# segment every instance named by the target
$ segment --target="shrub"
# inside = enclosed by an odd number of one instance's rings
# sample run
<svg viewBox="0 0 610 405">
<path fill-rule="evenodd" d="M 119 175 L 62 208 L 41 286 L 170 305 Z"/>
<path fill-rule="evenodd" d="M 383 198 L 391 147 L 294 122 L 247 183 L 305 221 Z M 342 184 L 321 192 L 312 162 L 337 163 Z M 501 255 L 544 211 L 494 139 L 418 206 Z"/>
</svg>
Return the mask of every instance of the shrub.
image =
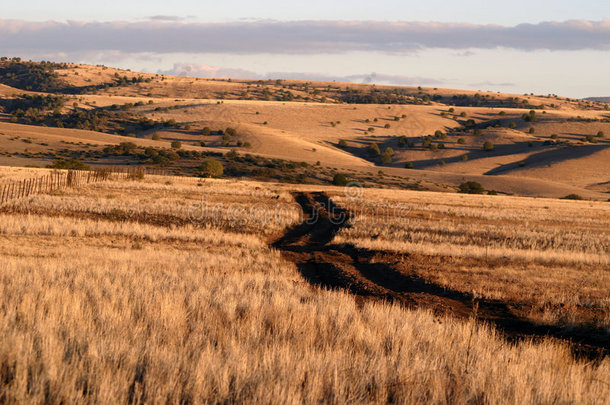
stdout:
<svg viewBox="0 0 610 405">
<path fill-rule="evenodd" d="M 535 129 L 536 128 L 532 127 L 530 128 L 529 129 L 529 134 L 533 134 L 535 133 Z"/>
<path fill-rule="evenodd" d="M 536 112 L 533 110 L 531 110 L 528 114 L 524 114 L 522 115 L 522 119 L 527 122 L 536 122 L 537 120 Z"/>
<path fill-rule="evenodd" d="M 463 138 L 458 138 L 457 143 L 460 144 L 465 144 L 465 139 Z"/>
<path fill-rule="evenodd" d="M 211 129 L 207 126 L 202 129 L 202 136 L 209 136 L 211 133 Z"/>
<path fill-rule="evenodd" d="M 200 141 L 200 145 L 201 147 L 205 147 L 206 145 L 204 141 Z"/>
<path fill-rule="evenodd" d="M 491 142 L 490 141 L 486 141 L 483 146 L 483 150 L 486 151 L 493 151 L 495 149 L 495 145 Z"/>
<path fill-rule="evenodd" d="M 225 135 L 226 134 L 229 136 L 234 136 L 236 135 L 236 131 L 235 129 L 231 127 L 227 127 L 225 131 Z"/>
<path fill-rule="evenodd" d="M 509 125 L 509 128 L 513 129 L 516 128 L 516 124 L 515 122 L 511 122 Z"/>
<path fill-rule="evenodd" d="M 85 164 L 81 161 L 75 158 L 69 159 L 57 159 L 50 165 L 47 166 L 50 168 L 70 170 L 87 170 L 91 169 Z"/>
<path fill-rule="evenodd" d="M 216 160 L 209 160 L 204 162 L 200 167 L 200 175 L 203 177 L 220 177 L 224 174 L 224 169 L 222 163 Z"/>
<path fill-rule="evenodd" d="M 570 194 L 563 197 L 562 198 L 562 199 L 573 200 L 583 200 L 583 199 L 580 195 L 576 194 Z"/>
<path fill-rule="evenodd" d="M 346 147 L 347 147 L 347 142 L 344 140 L 342 139 L 338 142 L 338 146 L 343 148 Z"/>
<path fill-rule="evenodd" d="M 392 126 L 388 123 L 389 124 L 385 124 L 384 127 L 386 129 L 390 129 L 391 127 Z"/>
<path fill-rule="evenodd" d="M 333 185 L 340 186 L 344 186 L 347 184 L 347 180 L 346 176 L 340 173 L 338 173 L 334 175 L 332 182 Z"/>
<path fill-rule="evenodd" d="M 443 160 L 442 159 L 439 163 L 440 166 L 445 166 L 446 164 L 447 163 Z"/>
<path fill-rule="evenodd" d="M 551 139 L 558 139 L 558 135 L 556 134 L 552 134 L 551 137 Z"/>
<path fill-rule="evenodd" d="M 593 135 L 586 135 L 586 136 L 587 137 L 583 138 L 583 142 L 584 141 L 592 143 L 597 143 L 597 141 Z"/>
<path fill-rule="evenodd" d="M 179 149 L 183 146 L 182 145 L 180 141 L 172 141 L 171 144 L 171 148 L 175 149 Z"/>
<path fill-rule="evenodd" d="M 477 182 L 472 181 L 468 181 L 463 183 L 459 185 L 458 190 L 459 193 L 472 194 L 481 194 L 485 191 L 481 184 Z"/>
<path fill-rule="evenodd" d="M 370 155 L 376 157 L 380 155 L 381 153 L 381 152 L 378 145 L 376 143 L 372 143 L 367 146 L 367 151 L 369 154 Z"/>
<path fill-rule="evenodd" d="M 153 133 L 152 136 L 152 140 L 160 140 L 160 135 L 157 133 Z"/>
<path fill-rule="evenodd" d="M 462 155 L 461 160 L 463 161 L 467 161 L 469 159 L 468 156 L 469 155 L 464 154 L 466 155 Z"/>
<path fill-rule="evenodd" d="M 596 136 L 600 138 L 603 138 L 605 135 L 603 131 L 599 131 Z"/>
<path fill-rule="evenodd" d="M 405 164 L 405 168 L 410 169 L 412 169 L 414 167 L 412 162 L 408 162 L 406 163 Z"/>
</svg>

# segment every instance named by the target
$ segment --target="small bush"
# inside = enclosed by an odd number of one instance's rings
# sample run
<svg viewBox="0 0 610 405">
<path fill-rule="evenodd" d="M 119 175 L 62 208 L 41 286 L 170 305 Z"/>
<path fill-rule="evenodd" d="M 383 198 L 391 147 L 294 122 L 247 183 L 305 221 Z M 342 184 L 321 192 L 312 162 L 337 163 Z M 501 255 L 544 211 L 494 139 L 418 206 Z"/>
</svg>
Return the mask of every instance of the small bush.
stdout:
<svg viewBox="0 0 610 405">
<path fill-rule="evenodd" d="M 160 140 L 160 135 L 158 133 L 154 133 L 153 135 L 152 133 L 152 140 Z"/>
<path fill-rule="evenodd" d="M 81 161 L 75 158 L 69 159 L 58 159 L 54 161 L 51 165 L 48 165 L 49 168 L 61 169 L 70 170 L 87 170 L 91 169 L 85 164 Z"/>
<path fill-rule="evenodd" d="M 530 128 L 529 129 L 529 134 L 533 134 L 535 133 L 535 129 L 536 128 L 532 127 Z"/>
<path fill-rule="evenodd" d="M 603 131 L 600 131 L 595 135 L 599 138 L 604 138 L 605 135 Z"/>
<path fill-rule="evenodd" d="M 180 141 L 172 141 L 171 144 L 171 148 L 174 149 L 181 149 L 182 145 Z"/>
<path fill-rule="evenodd" d="M 405 163 L 405 168 L 409 169 L 413 169 L 413 167 L 414 167 L 412 162 L 409 162 Z"/>
<path fill-rule="evenodd" d="M 367 146 L 367 151 L 369 155 L 376 157 L 381 155 L 381 152 L 378 145 L 376 143 L 372 143 Z"/>
<path fill-rule="evenodd" d="M 338 146 L 343 148 L 346 147 L 347 147 L 347 142 L 344 140 L 342 139 L 338 142 Z"/>
<path fill-rule="evenodd" d="M 558 135 L 556 134 L 552 134 L 551 137 L 551 139 L 558 139 Z"/>
<path fill-rule="evenodd" d="M 211 133 L 211 129 L 208 127 L 204 127 L 201 132 L 202 136 L 209 136 Z"/>
<path fill-rule="evenodd" d="M 457 141 L 458 144 L 464 144 L 466 143 L 464 138 L 459 138 Z"/>
<path fill-rule="evenodd" d="M 463 183 L 459 185 L 458 190 L 459 193 L 472 194 L 481 194 L 485 191 L 481 184 L 477 182 L 472 181 L 468 181 Z"/>
<path fill-rule="evenodd" d="M 583 200 L 583 199 L 580 195 L 576 194 L 570 194 L 563 197 L 562 198 L 562 199 L 571 200 Z"/>
<path fill-rule="evenodd" d="M 486 141 L 483 146 L 483 150 L 486 151 L 493 151 L 495 149 L 495 145 L 491 142 L 490 141 Z"/>
<path fill-rule="evenodd" d="M 332 184 L 338 186 L 344 186 L 347 184 L 347 180 L 346 176 L 340 173 L 338 173 L 334 175 L 333 179 Z"/>
<path fill-rule="evenodd" d="M 200 175 L 203 177 L 220 177 L 224 174 L 224 169 L 222 163 L 216 160 L 209 160 L 204 162 L 200 167 Z"/>
<path fill-rule="evenodd" d="M 461 158 L 462 161 L 467 161 L 469 159 L 468 156 L 469 155 L 462 155 Z"/>
</svg>

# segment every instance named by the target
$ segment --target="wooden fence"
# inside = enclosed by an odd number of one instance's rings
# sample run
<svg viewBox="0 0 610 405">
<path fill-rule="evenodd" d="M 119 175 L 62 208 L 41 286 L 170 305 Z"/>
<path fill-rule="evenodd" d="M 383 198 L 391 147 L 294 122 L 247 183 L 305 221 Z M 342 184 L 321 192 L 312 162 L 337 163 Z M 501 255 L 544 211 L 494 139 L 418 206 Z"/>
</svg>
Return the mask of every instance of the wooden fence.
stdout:
<svg viewBox="0 0 610 405">
<path fill-rule="evenodd" d="M 163 169 L 153 168 L 132 168 L 111 167 L 88 171 L 82 170 L 53 170 L 49 174 L 44 176 L 16 181 L 6 184 L 0 186 L 0 205 L 11 200 L 27 197 L 31 195 L 51 192 L 60 189 L 70 187 L 79 187 L 91 183 L 113 179 L 117 179 L 142 178 L 145 174 L 160 175 L 167 175 L 167 171 Z"/>
</svg>

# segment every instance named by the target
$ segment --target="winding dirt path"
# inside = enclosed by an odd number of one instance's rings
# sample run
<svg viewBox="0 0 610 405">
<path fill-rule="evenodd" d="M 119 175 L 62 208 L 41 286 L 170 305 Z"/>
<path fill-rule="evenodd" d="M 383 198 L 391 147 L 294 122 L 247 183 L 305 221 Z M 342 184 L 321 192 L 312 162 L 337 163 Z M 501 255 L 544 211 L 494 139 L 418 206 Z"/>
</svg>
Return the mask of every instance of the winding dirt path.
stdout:
<svg viewBox="0 0 610 405">
<path fill-rule="evenodd" d="M 398 303 L 410 308 L 427 308 L 439 315 L 447 315 L 461 319 L 475 318 L 479 321 L 494 325 L 508 341 L 549 338 L 556 339 L 569 344 L 574 354 L 591 359 L 599 359 L 610 354 L 610 337 L 602 330 L 578 327 L 569 329 L 558 326 L 537 324 L 523 317 L 528 308 L 522 308 L 523 304 L 476 298 L 471 294 L 437 285 L 415 274 L 409 255 L 383 251 L 375 251 L 357 248 L 350 244 L 336 245 L 329 244 L 341 228 L 349 226 L 350 212 L 336 205 L 325 193 L 299 193 L 292 194 L 306 216 L 304 222 L 287 230 L 283 236 L 273 243 L 272 247 L 280 251 L 284 259 L 294 262 L 304 278 L 312 285 L 333 289 L 343 289 L 356 296 L 359 303 L 369 300 L 380 300 Z"/>
</svg>

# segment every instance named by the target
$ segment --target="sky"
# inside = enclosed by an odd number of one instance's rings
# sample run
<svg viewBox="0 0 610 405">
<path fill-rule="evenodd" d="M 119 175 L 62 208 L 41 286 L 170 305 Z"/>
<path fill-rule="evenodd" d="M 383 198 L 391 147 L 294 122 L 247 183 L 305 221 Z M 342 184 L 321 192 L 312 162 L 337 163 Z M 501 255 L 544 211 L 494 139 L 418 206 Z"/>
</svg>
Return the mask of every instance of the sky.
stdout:
<svg viewBox="0 0 610 405">
<path fill-rule="evenodd" d="M 18 56 L 28 59 L 100 64 L 141 71 L 213 77 L 324 79 L 385 84 L 433 86 L 518 93 L 557 94 L 570 97 L 609 96 L 610 36 L 610 0 L 514 0 L 510 1 L 480 0 L 379 0 L 375 2 L 358 0 L 258 1 L 235 0 L 213 1 L 180 0 L 168 1 L 146 1 L 32 0 L 19 2 L 0 0 L 0 56 Z"/>
</svg>

